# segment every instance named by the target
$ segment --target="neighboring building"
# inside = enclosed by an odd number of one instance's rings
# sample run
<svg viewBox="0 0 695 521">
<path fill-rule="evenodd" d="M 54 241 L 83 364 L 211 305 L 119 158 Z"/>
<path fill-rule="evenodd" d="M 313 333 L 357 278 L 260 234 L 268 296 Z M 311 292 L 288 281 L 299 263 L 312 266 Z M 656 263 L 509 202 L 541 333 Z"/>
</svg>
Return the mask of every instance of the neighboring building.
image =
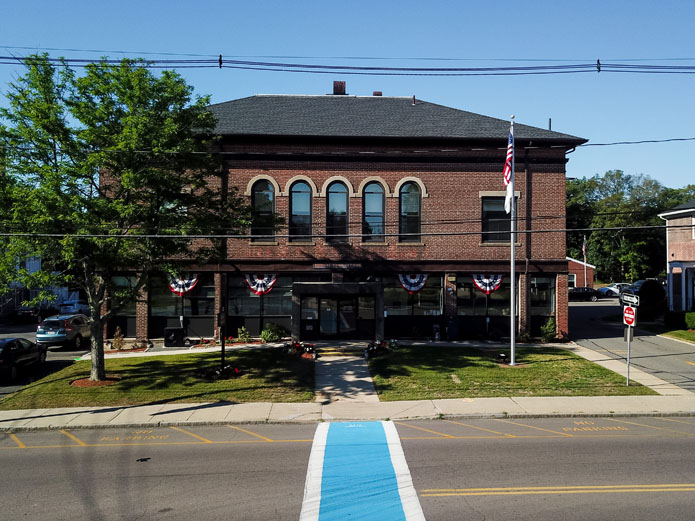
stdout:
<svg viewBox="0 0 695 521">
<path fill-rule="evenodd" d="M 568 263 L 568 288 L 577 287 L 587 287 L 594 288 L 594 271 L 596 266 L 566 256 Z"/>
<path fill-rule="evenodd" d="M 666 221 L 667 255 L 666 263 L 668 278 L 668 301 L 669 309 L 673 311 L 695 311 L 695 199 L 658 215 Z"/>
<path fill-rule="evenodd" d="M 509 122 L 410 98 L 344 95 L 344 83 L 337 82 L 333 96 L 258 95 L 210 106 L 218 120 L 219 152 L 224 154 L 229 173 L 228 184 L 247 196 L 254 207 L 254 223 L 247 238 L 229 238 L 227 265 L 197 267 L 198 283 L 190 293 L 174 298 L 166 279 L 155 279 L 143 299 L 115 320 L 129 336 L 162 338 L 164 327 L 184 324 L 190 337 L 216 335 L 224 279 L 227 283 L 228 313 L 226 335 L 236 336 L 240 326 L 256 336 L 266 323 L 277 323 L 298 339 L 434 337 L 437 329 L 442 337 L 509 336 L 510 318 L 510 219 L 503 209 L 504 191 L 502 172 L 505 160 Z M 515 123 L 517 216 L 516 265 L 518 330 L 536 332 L 554 315 L 559 337 L 568 331 L 567 304 L 568 273 L 564 232 L 525 233 L 565 229 L 565 155 L 586 139 Z M 268 222 L 275 213 L 287 223 L 275 229 Z"/>
</svg>

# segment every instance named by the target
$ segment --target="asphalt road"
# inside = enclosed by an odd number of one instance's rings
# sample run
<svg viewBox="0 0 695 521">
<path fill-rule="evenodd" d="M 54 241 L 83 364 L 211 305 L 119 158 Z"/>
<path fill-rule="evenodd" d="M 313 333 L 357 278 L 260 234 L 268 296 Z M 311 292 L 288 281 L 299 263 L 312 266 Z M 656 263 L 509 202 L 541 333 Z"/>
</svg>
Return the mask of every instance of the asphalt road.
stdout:
<svg viewBox="0 0 695 521">
<path fill-rule="evenodd" d="M 396 422 L 396 426 L 424 516 L 428 521 L 480 520 L 584 521 L 588 520 L 691 520 L 695 505 L 695 418 L 577 418 L 571 419 L 428 421 Z M 0 499 L 3 519 L 108 520 L 167 519 L 172 520 L 299 520 L 309 456 L 316 424 L 132 429 L 72 430 L 0 434 L 0 457 L 4 466 L 0 476 Z M 374 497 L 373 518 L 390 521 L 380 515 L 379 497 Z M 357 487 L 357 483 L 346 481 L 344 487 Z"/>
<path fill-rule="evenodd" d="M 638 322 L 631 345 L 631 366 L 641 369 L 666 381 L 695 392 L 695 345 L 657 336 L 641 328 Z M 627 344 L 623 339 L 624 335 L 622 322 L 605 320 L 606 316 L 622 316 L 622 308 L 616 299 L 604 299 L 595 303 L 569 303 L 569 327 L 571 339 L 583 346 L 615 359 L 627 359 Z"/>
</svg>

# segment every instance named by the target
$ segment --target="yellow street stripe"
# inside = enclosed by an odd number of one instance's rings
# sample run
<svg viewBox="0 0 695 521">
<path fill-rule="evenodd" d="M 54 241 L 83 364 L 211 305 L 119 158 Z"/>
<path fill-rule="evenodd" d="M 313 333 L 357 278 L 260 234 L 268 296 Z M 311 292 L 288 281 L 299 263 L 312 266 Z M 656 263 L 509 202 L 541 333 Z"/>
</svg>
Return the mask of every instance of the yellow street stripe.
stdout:
<svg viewBox="0 0 695 521">
<path fill-rule="evenodd" d="M 685 362 L 691 365 L 695 366 L 695 362 L 687 361 Z"/>
<path fill-rule="evenodd" d="M 78 445 L 82 446 L 86 446 L 87 444 L 75 436 L 71 433 L 65 430 L 61 430 L 58 432 L 60 432 L 77 443 Z"/>
<path fill-rule="evenodd" d="M 687 421 L 673 419 L 671 418 L 655 417 L 655 418 L 663 421 L 667 421 L 679 423 L 689 425 L 695 425 L 695 423 Z"/>
<path fill-rule="evenodd" d="M 611 418 L 606 418 L 606 420 L 621 423 L 650 428 L 652 429 L 661 430 L 674 433 L 681 434 L 688 436 L 695 436 L 695 434 L 686 432 L 669 429 L 653 426 L 646 424 L 644 424 L 622 420 L 619 420 Z"/>
<path fill-rule="evenodd" d="M 203 437 L 193 433 L 181 428 L 175 426 L 171 426 L 170 428 L 177 431 L 181 432 L 199 440 L 205 443 L 213 443 L 212 441 Z"/>
<path fill-rule="evenodd" d="M 261 435 L 244 429 L 236 426 L 231 425 L 227 425 L 227 427 L 254 436 L 263 440 L 267 442 L 273 442 L 275 441 L 271 439 Z"/>
<path fill-rule="evenodd" d="M 405 423 L 397 422 L 393 422 L 399 425 L 408 427 L 433 434 L 447 438 L 453 438 L 454 436 L 427 429 L 420 427 L 419 427 Z"/>
<path fill-rule="evenodd" d="M 653 485 L 615 485 L 548 487 L 524 487 L 490 488 L 452 489 L 426 489 L 421 491 L 423 496 L 431 497 L 452 496 L 497 495 L 526 495 L 549 494 L 571 494 L 604 493 L 672 492 L 695 491 L 695 484 L 655 484 Z"/>
<path fill-rule="evenodd" d="M 16 435 L 12 433 L 8 433 L 8 435 L 18 446 L 18 448 L 27 448 L 25 444 L 20 440 L 19 439 Z"/>
<path fill-rule="evenodd" d="M 506 437 L 514 438 L 518 436 L 487 429 L 480 427 L 464 423 L 451 420 L 444 420 L 450 423 L 463 426 L 468 427 L 495 434 L 502 435 Z"/>
<path fill-rule="evenodd" d="M 542 428 L 524 424 L 515 422 L 508 420 L 498 419 L 494 420 L 497 421 L 511 424 L 529 428 L 533 429 L 547 432 L 568 437 L 575 437 L 571 434 L 565 433 Z"/>
</svg>

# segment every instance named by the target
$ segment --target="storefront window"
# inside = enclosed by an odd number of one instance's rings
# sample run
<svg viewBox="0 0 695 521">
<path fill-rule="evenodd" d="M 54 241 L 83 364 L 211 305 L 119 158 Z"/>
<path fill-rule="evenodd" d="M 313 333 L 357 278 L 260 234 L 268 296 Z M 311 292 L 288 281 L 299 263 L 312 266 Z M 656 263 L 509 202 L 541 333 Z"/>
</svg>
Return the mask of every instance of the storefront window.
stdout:
<svg viewBox="0 0 695 521">
<path fill-rule="evenodd" d="M 509 316 L 510 306 L 510 285 L 506 277 L 504 278 L 498 289 L 492 292 L 488 295 L 476 287 L 473 282 L 471 274 L 467 274 L 458 276 L 457 287 L 457 315 L 495 316 Z"/>
<path fill-rule="evenodd" d="M 418 292 L 411 294 L 403 288 L 398 280 L 397 276 L 391 277 L 384 277 L 384 308 L 388 316 L 406 315 L 433 316 L 438 316 L 442 315 L 442 305 L 443 301 L 442 294 L 442 276 L 430 276 L 426 286 Z"/>
<path fill-rule="evenodd" d="M 541 315 L 550 316 L 555 310 L 555 277 L 542 277 L 531 277 L 530 304 L 531 315 Z"/>
<path fill-rule="evenodd" d="M 112 303 L 120 303 L 124 297 L 124 294 L 131 293 L 136 283 L 136 276 L 127 276 L 115 276 L 111 278 L 112 282 L 116 288 L 115 293 L 111 298 Z M 136 299 L 132 298 L 124 301 L 121 307 L 114 313 L 119 316 L 136 316 Z"/>
<path fill-rule="evenodd" d="M 171 291 L 167 278 L 163 276 L 152 276 L 149 292 L 150 308 L 150 315 L 155 316 L 214 316 L 215 289 L 214 284 L 214 274 L 208 273 L 199 275 L 199 280 L 196 286 L 189 292 L 182 296 L 176 295 Z"/>
</svg>

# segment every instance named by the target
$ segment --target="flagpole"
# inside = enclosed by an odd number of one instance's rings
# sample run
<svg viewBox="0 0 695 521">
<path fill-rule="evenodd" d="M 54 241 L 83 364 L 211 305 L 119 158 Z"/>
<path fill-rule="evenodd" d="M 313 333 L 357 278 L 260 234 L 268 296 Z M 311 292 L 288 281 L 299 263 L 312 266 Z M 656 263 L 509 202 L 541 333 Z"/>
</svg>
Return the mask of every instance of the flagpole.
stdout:
<svg viewBox="0 0 695 521">
<path fill-rule="evenodd" d="M 586 235 L 584 235 L 583 242 L 583 246 L 582 251 L 583 249 L 584 270 L 584 287 L 587 287 L 587 266 L 586 245 L 587 247 L 586 240 Z"/>
<path fill-rule="evenodd" d="M 510 366 L 516 366 L 515 353 L 516 319 L 515 320 L 516 305 L 515 255 L 516 223 L 515 184 L 515 164 L 513 140 L 514 114 L 511 117 L 510 131 L 512 136 L 512 147 L 511 176 L 510 185 L 511 189 L 510 236 L 511 241 L 510 250 L 510 301 Z"/>
</svg>

